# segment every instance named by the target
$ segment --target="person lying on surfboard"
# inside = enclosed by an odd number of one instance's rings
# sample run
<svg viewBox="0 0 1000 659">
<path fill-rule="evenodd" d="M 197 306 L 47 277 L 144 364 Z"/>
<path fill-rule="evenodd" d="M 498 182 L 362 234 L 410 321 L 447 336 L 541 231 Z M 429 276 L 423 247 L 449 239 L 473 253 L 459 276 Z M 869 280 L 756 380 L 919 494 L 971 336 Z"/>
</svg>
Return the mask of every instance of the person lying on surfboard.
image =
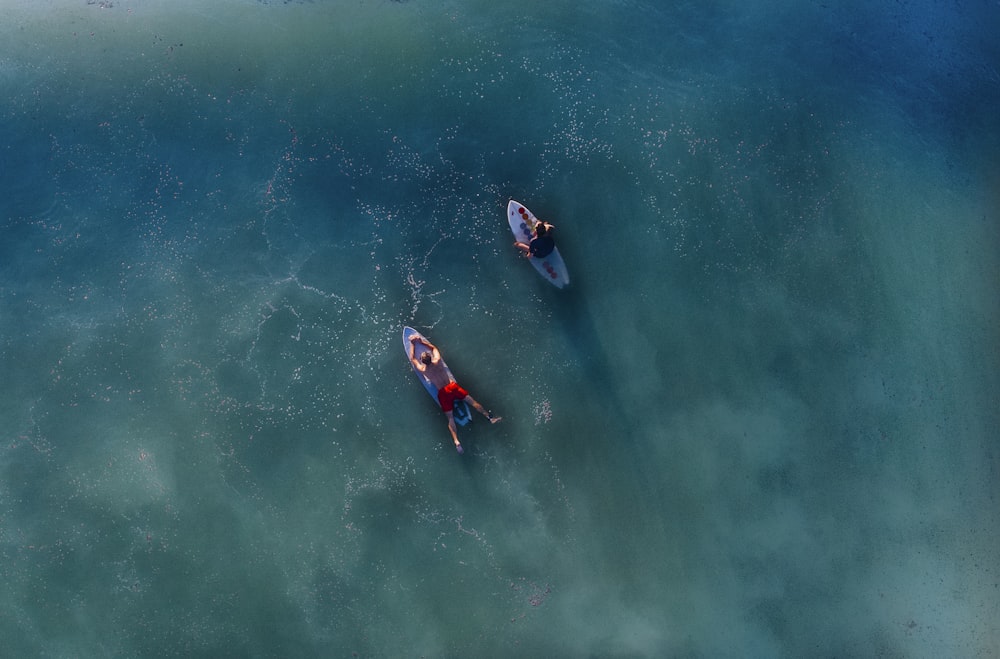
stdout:
<svg viewBox="0 0 1000 659">
<path fill-rule="evenodd" d="M 464 450 L 459 441 L 453 414 L 454 402 L 463 400 L 474 408 L 494 424 L 500 421 L 501 417 L 494 416 L 492 412 L 488 411 L 451 377 L 450 372 L 442 366 L 441 356 L 436 346 L 420 336 L 411 337 L 410 359 L 416 369 L 422 373 L 438 390 L 438 402 L 448 418 L 448 427 L 457 451 L 461 454 Z M 419 341 L 429 349 L 422 354 L 420 360 L 415 357 L 415 344 Z"/>
<path fill-rule="evenodd" d="M 523 251 L 526 257 L 543 258 L 551 254 L 555 247 L 555 242 L 552 234 L 555 227 L 547 222 L 539 220 L 535 225 L 534 230 L 534 237 L 529 244 L 518 241 L 513 244 Z"/>
</svg>

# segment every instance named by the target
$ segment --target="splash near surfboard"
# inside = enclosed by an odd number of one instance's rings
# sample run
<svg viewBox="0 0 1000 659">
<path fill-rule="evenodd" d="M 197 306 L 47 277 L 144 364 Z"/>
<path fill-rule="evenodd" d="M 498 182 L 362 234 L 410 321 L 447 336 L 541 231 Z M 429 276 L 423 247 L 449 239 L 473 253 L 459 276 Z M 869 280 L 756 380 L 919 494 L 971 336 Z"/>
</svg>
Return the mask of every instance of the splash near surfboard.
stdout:
<svg viewBox="0 0 1000 659">
<path fill-rule="evenodd" d="M 527 244 L 534 238 L 534 228 L 539 221 L 529 209 L 518 201 L 510 200 L 507 209 L 507 213 L 509 225 L 517 241 Z M 528 259 L 541 276 L 558 288 L 562 289 L 569 284 L 569 273 L 557 246 L 551 253 L 543 258 L 532 257 Z"/>
</svg>

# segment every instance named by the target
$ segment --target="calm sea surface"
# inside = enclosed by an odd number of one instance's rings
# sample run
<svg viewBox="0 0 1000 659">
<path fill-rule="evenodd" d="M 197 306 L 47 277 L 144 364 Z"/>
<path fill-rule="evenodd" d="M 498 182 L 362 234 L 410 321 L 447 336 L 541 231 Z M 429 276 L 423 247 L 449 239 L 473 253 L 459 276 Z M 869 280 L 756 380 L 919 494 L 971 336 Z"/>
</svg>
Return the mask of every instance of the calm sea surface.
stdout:
<svg viewBox="0 0 1000 659">
<path fill-rule="evenodd" d="M 0 33 L 0 639 L 10 657 L 1000 657 L 1000 288 L 1000 6 L 988 0 L 872 2 L 477 1 L 42 0 L 6 3 Z M 452 450 L 444 418 L 409 370 L 399 337 L 410 324 L 437 343 L 462 385 L 504 421 L 460 428 L 464 457 Z M 504 214 L 512 197 L 552 223 L 574 283 L 557 291 L 516 255 Z"/>
</svg>

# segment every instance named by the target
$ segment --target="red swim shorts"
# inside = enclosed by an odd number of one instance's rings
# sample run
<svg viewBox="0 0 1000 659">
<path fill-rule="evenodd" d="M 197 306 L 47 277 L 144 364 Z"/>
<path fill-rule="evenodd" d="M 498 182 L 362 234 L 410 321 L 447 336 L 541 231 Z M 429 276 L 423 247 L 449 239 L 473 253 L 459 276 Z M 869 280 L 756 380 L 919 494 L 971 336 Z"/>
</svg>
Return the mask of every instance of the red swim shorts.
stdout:
<svg viewBox="0 0 1000 659">
<path fill-rule="evenodd" d="M 452 381 L 438 391 L 438 400 L 442 410 L 445 412 L 453 411 L 454 401 L 464 399 L 469 393 L 456 382 Z"/>
</svg>

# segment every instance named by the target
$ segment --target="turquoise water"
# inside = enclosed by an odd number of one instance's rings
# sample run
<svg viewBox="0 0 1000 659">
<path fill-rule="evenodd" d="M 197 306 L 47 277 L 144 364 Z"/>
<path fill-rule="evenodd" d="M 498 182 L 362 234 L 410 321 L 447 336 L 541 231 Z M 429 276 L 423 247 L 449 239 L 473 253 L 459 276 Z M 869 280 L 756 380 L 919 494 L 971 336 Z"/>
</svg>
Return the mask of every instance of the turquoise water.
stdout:
<svg viewBox="0 0 1000 659">
<path fill-rule="evenodd" d="M 260 1 L 170 2 L 52 0 L 7 6 L 0 29 L 0 236 L 0 419 L 0 633 L 7 656 L 472 657 L 990 657 L 1000 655 L 1000 411 L 1000 120 L 1000 7 L 994 2 L 801 3 Z M 402 325 L 413 325 L 438 344 L 461 382 L 504 421 L 459 429 L 466 455 L 453 451 L 443 417 L 416 381 L 399 347 Z M 511 197 L 553 223 L 574 284 L 558 292 L 515 255 L 504 213 Z"/>
</svg>

